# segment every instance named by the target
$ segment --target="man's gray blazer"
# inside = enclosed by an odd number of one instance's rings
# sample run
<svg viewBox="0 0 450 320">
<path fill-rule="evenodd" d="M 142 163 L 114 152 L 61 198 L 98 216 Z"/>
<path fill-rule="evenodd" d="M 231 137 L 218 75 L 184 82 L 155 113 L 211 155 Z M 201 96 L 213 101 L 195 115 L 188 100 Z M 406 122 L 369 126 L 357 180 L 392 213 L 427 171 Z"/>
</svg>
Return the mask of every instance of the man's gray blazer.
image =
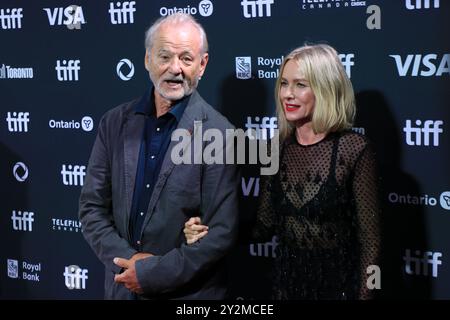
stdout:
<svg viewBox="0 0 450 320">
<path fill-rule="evenodd" d="M 223 258 L 232 246 L 237 236 L 238 194 L 239 175 L 236 165 L 214 164 L 174 164 L 171 159 L 171 151 L 178 142 L 172 141 L 165 155 L 160 172 L 151 197 L 142 230 L 140 251 L 151 253 L 156 256 L 136 261 L 136 271 L 139 282 L 145 293 L 141 298 L 223 299 L 225 295 L 224 264 Z M 134 112 L 137 100 L 116 107 L 107 112 L 100 121 L 97 135 L 90 158 L 85 181 L 80 197 L 79 217 L 82 225 L 84 237 L 105 266 L 105 299 L 131 299 L 134 295 L 122 285 L 114 283 L 114 275 L 120 272 L 120 268 L 113 263 L 113 257 L 131 258 L 137 252 L 130 244 L 129 221 L 140 146 L 146 116 Z M 177 128 L 183 128 L 193 132 L 195 121 L 202 121 L 203 131 L 211 128 L 219 129 L 225 135 L 225 129 L 232 128 L 231 124 L 208 104 L 194 90 Z M 203 218 L 201 222 L 209 226 L 208 236 L 192 245 L 186 245 L 183 232 L 184 224 L 190 217 L 199 215 Z"/>
</svg>

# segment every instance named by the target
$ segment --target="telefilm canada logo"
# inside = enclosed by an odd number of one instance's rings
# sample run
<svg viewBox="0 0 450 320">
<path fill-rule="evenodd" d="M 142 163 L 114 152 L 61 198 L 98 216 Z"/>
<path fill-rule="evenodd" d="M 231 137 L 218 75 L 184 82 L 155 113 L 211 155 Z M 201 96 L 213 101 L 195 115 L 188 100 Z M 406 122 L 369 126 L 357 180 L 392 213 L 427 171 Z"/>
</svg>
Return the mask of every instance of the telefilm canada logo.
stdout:
<svg viewBox="0 0 450 320">
<path fill-rule="evenodd" d="M 52 230 L 56 231 L 67 232 L 75 232 L 77 233 L 82 231 L 81 221 L 71 219 L 55 218 L 51 218 L 52 226 Z"/>
</svg>

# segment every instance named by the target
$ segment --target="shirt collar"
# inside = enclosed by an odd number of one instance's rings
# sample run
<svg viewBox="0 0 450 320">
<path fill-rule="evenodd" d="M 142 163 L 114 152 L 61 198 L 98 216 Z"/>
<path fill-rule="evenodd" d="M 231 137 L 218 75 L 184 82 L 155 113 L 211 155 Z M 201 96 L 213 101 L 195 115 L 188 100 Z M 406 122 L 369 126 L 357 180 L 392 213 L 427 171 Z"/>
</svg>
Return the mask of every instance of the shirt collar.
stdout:
<svg viewBox="0 0 450 320">
<path fill-rule="evenodd" d="M 135 107 L 135 113 L 144 114 L 148 116 L 155 114 L 155 108 L 156 110 L 154 95 L 154 88 L 153 86 L 147 90 Z M 187 106 L 190 96 L 186 96 L 180 100 L 170 109 L 169 113 L 171 114 L 176 118 L 177 122 L 179 122 Z"/>
</svg>

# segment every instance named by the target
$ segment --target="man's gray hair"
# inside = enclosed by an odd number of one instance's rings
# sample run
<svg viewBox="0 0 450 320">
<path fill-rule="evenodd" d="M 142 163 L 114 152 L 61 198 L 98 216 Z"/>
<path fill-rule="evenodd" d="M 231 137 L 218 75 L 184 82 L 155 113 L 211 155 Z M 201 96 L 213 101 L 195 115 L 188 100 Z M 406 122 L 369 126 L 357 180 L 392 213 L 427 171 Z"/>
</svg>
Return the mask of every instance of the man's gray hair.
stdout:
<svg viewBox="0 0 450 320">
<path fill-rule="evenodd" d="M 208 52 L 208 43 L 206 34 L 203 28 L 191 15 L 183 13 L 177 13 L 160 18 L 153 23 L 146 32 L 145 37 L 145 46 L 147 50 L 151 49 L 154 43 L 155 35 L 159 27 L 164 23 L 178 24 L 187 23 L 192 23 L 199 31 L 202 43 L 202 54 Z"/>
</svg>

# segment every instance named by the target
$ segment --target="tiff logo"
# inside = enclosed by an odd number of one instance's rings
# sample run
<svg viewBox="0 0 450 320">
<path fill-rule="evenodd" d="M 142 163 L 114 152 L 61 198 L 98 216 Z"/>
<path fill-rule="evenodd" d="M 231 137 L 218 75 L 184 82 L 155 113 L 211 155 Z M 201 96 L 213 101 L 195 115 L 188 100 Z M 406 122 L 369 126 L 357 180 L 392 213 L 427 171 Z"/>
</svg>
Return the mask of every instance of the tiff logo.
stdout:
<svg viewBox="0 0 450 320">
<path fill-rule="evenodd" d="M 249 18 L 262 17 L 266 16 L 269 17 L 271 16 L 271 5 L 274 4 L 274 0 L 243 0 L 241 1 L 241 5 L 243 8 L 243 14 L 245 18 Z M 264 6 L 266 14 L 264 16 Z"/>
<path fill-rule="evenodd" d="M 29 117 L 30 113 L 28 112 L 11 112 L 7 112 L 7 115 L 6 120 L 8 124 L 8 131 L 11 132 L 28 132 L 28 123 L 30 122 L 30 118 Z"/>
<path fill-rule="evenodd" d="M 441 76 L 444 74 L 450 75 L 450 54 L 443 54 L 442 58 L 439 58 L 437 54 L 428 54 L 424 55 L 420 54 L 408 54 L 402 62 L 402 57 L 399 55 L 388 55 L 395 59 L 396 65 L 399 75 L 403 77 L 409 74 L 414 77 L 419 76 L 429 77 L 430 76 Z"/>
<path fill-rule="evenodd" d="M 259 256 L 276 258 L 276 251 L 275 251 L 279 243 L 278 240 L 277 236 L 272 236 L 272 241 L 264 243 L 250 244 L 250 255 L 253 256 Z"/>
<path fill-rule="evenodd" d="M 351 78 L 351 67 L 354 66 L 354 62 L 352 59 L 354 58 L 354 54 L 339 54 L 339 57 L 343 66 L 344 66 L 346 73 L 349 78 Z"/>
<path fill-rule="evenodd" d="M 21 29 L 22 27 L 21 23 L 23 16 L 22 12 L 24 8 L 13 8 L 11 9 L 0 9 L 0 20 L 1 28 L 4 29 Z"/>
<path fill-rule="evenodd" d="M 429 265 L 433 266 L 432 267 L 432 277 L 438 277 L 438 266 L 442 264 L 442 261 L 438 258 L 442 257 L 442 253 L 438 252 L 425 251 L 422 255 L 420 250 L 415 250 L 416 257 L 411 257 L 411 249 L 406 249 L 403 259 L 405 262 L 405 272 L 410 275 L 420 275 L 429 276 Z"/>
<path fill-rule="evenodd" d="M 442 120 L 432 121 L 434 120 L 426 120 L 423 124 L 422 128 L 422 120 L 416 120 L 415 123 L 417 127 L 411 127 L 411 120 L 406 120 L 406 125 L 403 130 L 406 134 L 405 136 L 407 145 L 418 146 L 424 145 L 429 147 L 430 143 L 430 136 L 432 136 L 433 146 L 439 146 L 439 136 L 443 131 L 443 129 L 439 127 L 444 124 Z"/>
<path fill-rule="evenodd" d="M 85 166 L 73 165 L 75 166 L 69 165 L 68 164 L 67 169 L 65 164 L 63 164 L 62 167 L 61 173 L 64 185 L 68 185 L 83 186 L 84 182 L 84 178 L 86 174 L 85 170 L 86 168 Z"/>
<path fill-rule="evenodd" d="M 110 8 L 109 10 L 111 22 L 113 24 L 126 24 L 128 23 L 133 24 L 134 22 L 134 12 L 136 12 L 136 7 L 135 9 L 136 2 L 134 1 L 128 1 L 124 2 L 117 2 L 115 8 L 115 4 L 114 2 L 110 2 Z"/>
<path fill-rule="evenodd" d="M 66 25 L 68 29 L 81 29 L 81 24 L 87 23 L 84 17 L 83 10 L 81 6 L 72 5 L 65 8 L 62 7 L 58 8 L 43 8 L 44 11 L 46 11 L 48 19 L 50 26 L 61 25 Z"/>
<path fill-rule="evenodd" d="M 85 269 L 81 269 L 79 266 L 75 265 L 65 266 L 65 270 L 63 274 L 65 279 L 65 284 L 67 288 L 71 290 L 74 289 L 86 289 L 86 281 L 88 278 L 87 274 L 89 270 Z"/>
<path fill-rule="evenodd" d="M 79 65 L 80 64 L 80 60 L 62 60 L 62 65 L 60 60 L 57 60 L 57 63 L 55 69 L 57 72 L 57 77 L 58 81 L 79 81 L 78 72 L 81 68 Z"/>
<path fill-rule="evenodd" d="M 17 211 L 17 213 L 14 209 L 12 212 L 11 220 L 12 220 L 13 229 L 17 231 L 32 231 L 32 224 L 34 221 L 34 217 L 33 219 L 34 214 L 33 212 L 21 211 Z"/>
<path fill-rule="evenodd" d="M 236 57 L 235 59 L 236 73 L 236 77 L 239 79 L 249 79 L 253 76 L 251 74 L 252 70 L 251 61 L 251 57 Z"/>
<path fill-rule="evenodd" d="M 430 0 L 406 0 L 405 3 L 405 5 L 408 10 L 421 9 L 423 8 L 428 9 L 430 8 Z M 433 8 L 439 8 L 440 2 L 439 0 L 433 0 Z"/>
<path fill-rule="evenodd" d="M 260 117 L 256 116 L 253 121 L 251 116 L 247 116 L 247 121 L 245 125 L 246 129 L 255 129 L 253 130 L 248 130 L 247 135 L 251 140 L 256 139 L 261 139 L 263 140 L 272 139 L 274 135 L 275 129 L 277 129 L 277 117 L 263 117 L 260 121 Z"/>
</svg>

